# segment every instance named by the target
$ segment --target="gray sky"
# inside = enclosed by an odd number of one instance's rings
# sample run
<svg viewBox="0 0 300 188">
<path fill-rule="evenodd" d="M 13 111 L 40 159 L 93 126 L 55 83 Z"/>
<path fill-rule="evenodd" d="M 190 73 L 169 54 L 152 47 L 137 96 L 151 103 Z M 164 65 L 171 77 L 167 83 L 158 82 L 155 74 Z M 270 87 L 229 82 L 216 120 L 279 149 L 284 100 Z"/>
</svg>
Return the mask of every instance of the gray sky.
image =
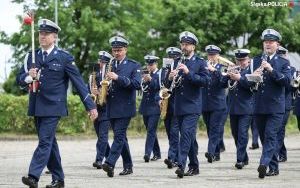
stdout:
<svg viewBox="0 0 300 188">
<path fill-rule="evenodd" d="M 18 21 L 17 19 L 17 15 L 22 15 L 23 13 L 23 6 L 15 3 L 11 3 L 11 0 L 1 0 L 0 13 L 0 19 L 1 17 L 0 26 L 0 30 L 5 31 L 10 36 L 12 33 L 17 32 L 20 30 L 21 25 Z M 5 73 L 5 61 L 11 58 L 12 52 L 10 46 L 6 45 L 4 45 L 0 43 L 0 54 L 1 52 L 0 61 L 0 83 L 4 83 Z M 10 65 L 11 64 L 7 64 L 6 67 L 6 71 L 8 77 L 10 70 Z"/>
</svg>

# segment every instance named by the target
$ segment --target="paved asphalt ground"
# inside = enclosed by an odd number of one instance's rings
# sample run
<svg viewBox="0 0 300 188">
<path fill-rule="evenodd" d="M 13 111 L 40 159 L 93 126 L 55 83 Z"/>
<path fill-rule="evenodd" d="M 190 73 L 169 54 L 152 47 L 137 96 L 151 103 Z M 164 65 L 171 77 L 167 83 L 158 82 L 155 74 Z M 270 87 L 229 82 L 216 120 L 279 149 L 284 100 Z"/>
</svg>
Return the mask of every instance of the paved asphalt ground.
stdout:
<svg viewBox="0 0 300 188">
<path fill-rule="evenodd" d="M 221 161 L 211 164 L 207 163 L 204 155 L 207 145 L 207 138 L 202 136 L 198 138 L 199 145 L 200 175 L 192 177 L 185 177 L 179 180 L 174 173 L 175 169 L 167 169 L 162 160 L 166 157 L 168 144 L 166 138 L 159 138 L 162 154 L 162 159 L 154 162 L 144 163 L 143 159 L 145 138 L 129 138 L 130 148 L 134 163 L 134 174 L 122 177 L 117 174 L 122 170 L 122 163 L 120 159 L 116 166 L 114 178 L 108 178 L 103 171 L 92 168 L 92 163 L 95 157 L 95 140 L 91 139 L 87 140 L 59 140 L 59 143 L 65 175 L 65 181 L 66 187 L 95 187 L 104 188 L 108 187 L 115 188 L 129 188 L 134 187 L 138 188 L 179 187 L 245 187 L 276 187 L 285 188 L 300 187 L 300 134 L 292 135 L 286 138 L 286 145 L 288 149 L 288 161 L 280 164 L 280 175 L 275 177 L 267 177 L 262 180 L 258 178 L 258 174 L 256 170 L 258 166 L 261 149 L 248 152 L 250 158 L 249 165 L 241 171 L 234 168 L 235 158 L 235 146 L 232 138 L 225 138 L 226 151 L 221 156 Z M 34 150 L 37 144 L 36 140 L 31 141 L 0 141 L 0 187 L 6 187 L 13 188 L 24 187 L 21 182 L 21 177 L 27 174 L 29 164 Z M 38 186 L 43 187 L 51 181 L 51 176 L 43 173 Z"/>
</svg>

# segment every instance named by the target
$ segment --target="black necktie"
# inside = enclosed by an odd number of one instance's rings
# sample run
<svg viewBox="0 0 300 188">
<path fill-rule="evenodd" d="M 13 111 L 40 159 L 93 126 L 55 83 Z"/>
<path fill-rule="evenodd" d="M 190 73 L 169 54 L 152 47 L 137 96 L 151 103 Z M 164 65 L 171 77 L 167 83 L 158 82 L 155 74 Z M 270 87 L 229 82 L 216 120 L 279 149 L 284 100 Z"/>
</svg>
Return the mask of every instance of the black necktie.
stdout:
<svg viewBox="0 0 300 188">
<path fill-rule="evenodd" d="M 120 63 L 121 62 L 117 60 L 116 63 L 116 69 L 119 65 Z"/>
<path fill-rule="evenodd" d="M 267 57 L 267 62 L 270 62 L 270 56 Z"/>
<path fill-rule="evenodd" d="M 44 63 L 46 59 L 48 54 L 47 51 L 44 51 L 43 54 L 43 61 Z"/>
</svg>

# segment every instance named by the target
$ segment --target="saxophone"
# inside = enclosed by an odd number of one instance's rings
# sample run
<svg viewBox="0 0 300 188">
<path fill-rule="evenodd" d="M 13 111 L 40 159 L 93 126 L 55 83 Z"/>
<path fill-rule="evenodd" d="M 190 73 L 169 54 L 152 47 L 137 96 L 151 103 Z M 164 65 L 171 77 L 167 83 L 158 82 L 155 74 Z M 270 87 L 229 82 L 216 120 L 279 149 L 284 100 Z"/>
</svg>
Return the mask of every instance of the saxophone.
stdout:
<svg viewBox="0 0 300 188">
<path fill-rule="evenodd" d="M 162 99 L 160 104 L 160 108 L 161 112 L 160 117 L 162 120 L 165 120 L 167 113 L 169 99 L 171 95 L 174 88 L 179 84 L 180 84 L 182 78 L 181 78 L 178 73 L 177 75 L 175 75 L 172 81 L 171 85 L 169 89 L 164 86 L 160 89 L 159 94 L 160 98 Z M 175 70 L 178 70 L 179 65 L 185 60 L 184 55 L 183 53 L 179 61 Z"/>
<path fill-rule="evenodd" d="M 106 105 L 107 100 L 108 90 L 109 90 L 110 82 L 111 80 L 108 78 L 106 73 L 111 72 L 112 68 L 112 63 L 114 59 L 115 58 L 111 58 L 108 64 L 107 65 L 105 72 L 102 74 L 106 74 L 105 75 L 104 79 L 100 82 L 101 87 L 100 92 L 100 97 L 98 97 L 99 99 L 99 103 L 102 107 L 105 103 Z"/>
<path fill-rule="evenodd" d="M 166 119 L 168 104 L 168 100 L 171 95 L 169 91 L 170 90 L 165 87 L 162 87 L 159 92 L 159 95 L 162 100 L 161 99 L 160 108 L 160 112 L 161 110 L 160 117 L 163 121 L 164 120 Z"/>
</svg>

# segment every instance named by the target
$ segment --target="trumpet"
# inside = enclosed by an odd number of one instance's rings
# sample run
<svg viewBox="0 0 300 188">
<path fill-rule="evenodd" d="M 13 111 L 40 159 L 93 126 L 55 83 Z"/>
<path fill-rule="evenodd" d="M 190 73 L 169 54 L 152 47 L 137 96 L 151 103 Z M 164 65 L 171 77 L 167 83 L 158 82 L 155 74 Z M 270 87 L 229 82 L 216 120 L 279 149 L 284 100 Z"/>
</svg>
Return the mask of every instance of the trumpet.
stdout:
<svg viewBox="0 0 300 188">
<path fill-rule="evenodd" d="M 229 70 L 232 71 L 235 69 L 238 69 L 238 67 L 231 61 L 221 56 L 216 56 L 215 59 L 210 59 L 207 61 L 207 65 L 208 64 L 215 68 L 217 64 L 219 64 L 223 65 L 222 70 L 221 68 L 221 72 L 223 76 L 228 75 L 226 74 Z"/>
<path fill-rule="evenodd" d="M 255 73 L 249 74 L 247 74 L 245 75 L 248 81 L 254 82 L 256 83 L 250 90 L 254 92 L 256 92 L 257 91 L 259 86 L 263 81 L 263 74 L 264 68 L 261 64 L 261 66 L 257 68 L 254 72 Z M 263 62 L 264 61 L 267 61 L 267 55 L 268 54 L 264 53 L 261 58 Z"/>
<path fill-rule="evenodd" d="M 221 74 L 225 76 L 226 76 L 233 73 L 236 74 L 241 72 L 241 66 L 233 66 L 231 67 L 227 67 L 229 68 L 225 70 L 227 71 Z M 234 81 L 232 84 L 231 80 L 228 80 L 228 89 L 230 90 L 234 90 L 232 89 L 236 88 L 238 81 Z"/>
<path fill-rule="evenodd" d="M 150 73 L 147 68 L 144 68 L 142 71 L 142 78 L 141 87 L 143 92 L 147 92 L 149 88 L 149 84 L 146 82 L 144 77 L 146 76 L 144 75 L 149 75 Z"/>
<path fill-rule="evenodd" d="M 242 68 L 238 65 L 236 66 L 230 66 L 227 68 L 226 68 L 222 71 L 222 75 L 225 76 L 229 75 L 227 74 L 236 73 L 240 73 L 241 69 Z"/>
<path fill-rule="evenodd" d="M 229 67 L 232 66 L 230 67 L 236 66 L 234 65 L 236 64 L 231 61 L 221 56 L 218 56 L 217 58 L 217 62 L 220 64 L 224 65 L 224 66 Z"/>
<path fill-rule="evenodd" d="M 298 88 L 300 85 L 300 75 L 295 78 L 291 80 L 291 86 L 295 88 Z"/>
</svg>

